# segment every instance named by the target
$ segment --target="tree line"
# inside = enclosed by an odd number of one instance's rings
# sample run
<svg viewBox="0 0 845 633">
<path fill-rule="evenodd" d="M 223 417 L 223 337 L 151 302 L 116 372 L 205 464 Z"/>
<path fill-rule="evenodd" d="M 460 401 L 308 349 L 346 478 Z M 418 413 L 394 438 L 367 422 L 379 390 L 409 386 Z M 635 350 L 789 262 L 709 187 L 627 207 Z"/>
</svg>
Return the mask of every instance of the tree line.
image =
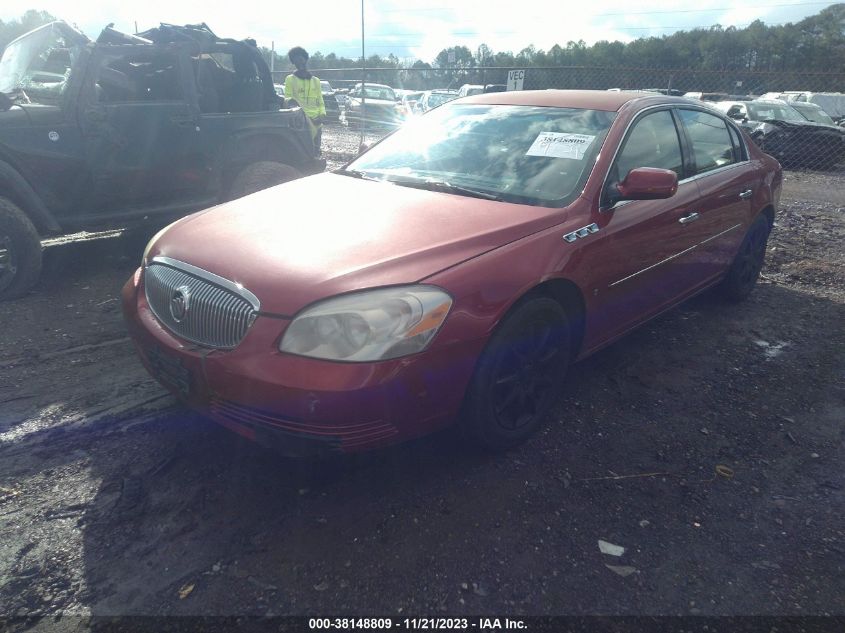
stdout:
<svg viewBox="0 0 845 633">
<path fill-rule="evenodd" d="M 845 3 L 837 3 L 798 22 L 770 26 L 759 20 L 744 28 L 714 26 L 678 32 L 660 37 L 648 37 L 626 42 L 602 40 L 588 46 L 583 40 L 569 41 L 563 46 L 556 44 L 546 51 L 530 45 L 517 52 L 497 51 L 483 43 L 474 52 L 464 45 L 442 49 L 433 60 L 401 60 L 393 54 L 368 56 L 366 66 L 371 69 L 398 70 L 409 69 L 442 77 L 455 71 L 495 67 L 583 66 L 587 67 L 679 69 L 708 71 L 777 72 L 845 72 Z M 55 18 L 45 11 L 29 10 L 19 19 L 0 23 L 0 49 L 20 35 Z M 361 67 L 362 60 L 317 51 L 312 54 L 309 66 L 314 69 L 355 69 Z M 281 71 L 291 66 L 284 55 L 277 52 L 274 67 Z M 272 52 L 264 48 L 268 59 Z"/>
</svg>

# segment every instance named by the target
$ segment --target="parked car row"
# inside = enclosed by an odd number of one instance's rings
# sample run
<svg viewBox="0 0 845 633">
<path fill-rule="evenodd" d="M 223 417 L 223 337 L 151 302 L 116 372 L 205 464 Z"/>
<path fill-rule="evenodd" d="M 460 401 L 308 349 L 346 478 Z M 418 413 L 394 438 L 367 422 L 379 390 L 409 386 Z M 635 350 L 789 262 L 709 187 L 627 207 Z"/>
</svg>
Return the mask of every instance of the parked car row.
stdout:
<svg viewBox="0 0 845 633">
<path fill-rule="evenodd" d="M 803 112 L 783 101 L 772 99 L 757 99 L 750 101 L 726 101 L 718 102 L 712 105 L 735 120 L 747 131 L 754 142 L 764 151 L 778 159 L 784 166 L 829 169 L 845 158 L 845 129 L 838 126 L 816 106 L 805 107 Z"/>
<path fill-rule="evenodd" d="M 369 125 L 378 126 L 397 127 L 413 116 L 422 114 L 459 96 L 458 91 L 445 89 L 439 90 L 413 91 L 399 90 L 383 84 L 369 83 L 364 84 L 358 83 L 348 93 L 341 120 L 348 124 L 365 122 Z"/>
<path fill-rule="evenodd" d="M 693 92 L 683 96 L 702 100 L 736 120 L 762 149 L 780 160 L 787 167 L 830 169 L 845 158 L 845 119 L 838 121 L 817 102 L 822 101 L 834 112 L 845 112 L 845 95 L 837 93 L 818 93 L 802 92 L 768 93 L 760 97 L 714 93 Z"/>
</svg>

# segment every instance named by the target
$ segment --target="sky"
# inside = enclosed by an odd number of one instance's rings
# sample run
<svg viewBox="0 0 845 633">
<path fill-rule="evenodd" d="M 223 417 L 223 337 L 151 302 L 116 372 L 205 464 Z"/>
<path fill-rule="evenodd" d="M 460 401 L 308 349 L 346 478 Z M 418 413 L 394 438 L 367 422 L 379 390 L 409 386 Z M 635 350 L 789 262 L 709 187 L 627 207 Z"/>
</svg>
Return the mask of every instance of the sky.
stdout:
<svg viewBox="0 0 845 633">
<path fill-rule="evenodd" d="M 682 4 L 675 0 L 598 0 L 571 2 L 556 0 L 522 0 L 518 3 L 486 0 L 364 0 L 365 54 L 386 56 L 391 53 L 404 60 L 413 58 L 431 62 L 443 48 L 462 44 L 474 52 L 483 42 L 495 51 L 519 51 L 530 45 L 547 50 L 557 43 L 563 46 L 569 41 L 629 40 L 715 25 L 743 27 L 758 18 L 770 25 L 796 21 L 818 12 L 834 2 L 797 0 L 699 0 Z M 16 19 L 29 9 L 44 10 L 75 25 L 93 39 L 108 22 L 115 22 L 115 28 L 129 32 L 142 31 L 163 22 L 179 24 L 206 22 L 218 36 L 240 39 L 251 36 L 261 45 L 283 52 L 298 44 L 313 52 L 356 58 L 361 54 L 361 0 L 322 0 L 299 2 L 280 2 L 276 0 L 248 0 L 237 2 L 170 0 L 146 0 L 142 2 L 119 0 L 1 0 L 0 20 Z"/>
</svg>

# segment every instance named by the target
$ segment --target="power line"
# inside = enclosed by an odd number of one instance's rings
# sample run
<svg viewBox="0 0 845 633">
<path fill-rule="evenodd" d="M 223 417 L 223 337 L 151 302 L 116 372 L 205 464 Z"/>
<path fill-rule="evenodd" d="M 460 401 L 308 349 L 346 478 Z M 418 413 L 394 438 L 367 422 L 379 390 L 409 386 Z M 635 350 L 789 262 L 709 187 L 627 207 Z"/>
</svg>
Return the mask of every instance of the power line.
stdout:
<svg viewBox="0 0 845 633">
<path fill-rule="evenodd" d="M 707 12 L 734 10 L 738 8 L 746 9 L 769 8 L 818 5 L 830 5 L 836 3 L 828 1 L 816 0 L 811 2 L 788 3 L 757 5 L 746 5 L 716 8 L 696 9 L 679 9 L 655 11 L 646 11 L 638 12 L 632 11 L 603 13 L 595 14 L 588 14 L 589 17 L 597 17 L 627 15 L 644 15 Z M 411 9 L 384 9 L 377 11 L 380 13 L 413 13 L 437 11 L 456 11 L 454 6 L 449 7 L 431 7 Z M 548 17 L 547 15 L 543 15 L 538 17 Z"/>
</svg>

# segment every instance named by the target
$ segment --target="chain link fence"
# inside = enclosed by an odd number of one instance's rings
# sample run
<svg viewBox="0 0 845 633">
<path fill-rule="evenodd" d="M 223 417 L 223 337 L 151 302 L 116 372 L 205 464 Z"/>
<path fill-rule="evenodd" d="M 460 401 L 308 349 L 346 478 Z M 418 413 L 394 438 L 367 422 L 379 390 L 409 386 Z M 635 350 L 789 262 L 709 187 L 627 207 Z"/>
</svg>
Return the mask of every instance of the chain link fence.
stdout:
<svg viewBox="0 0 845 633">
<path fill-rule="evenodd" d="M 331 83 L 334 89 L 347 89 L 362 81 L 387 85 L 397 89 L 420 91 L 437 89 L 457 91 L 464 84 L 502 90 L 507 84 L 511 71 L 522 70 L 522 90 L 558 89 L 651 90 L 666 94 L 695 96 L 726 113 L 737 121 L 766 152 L 778 158 L 786 168 L 837 170 L 842 172 L 845 186 L 845 96 L 845 73 L 812 73 L 736 70 L 722 71 L 677 69 L 564 66 L 518 68 L 506 67 L 434 68 L 314 69 L 315 74 Z M 778 96 L 790 104 L 749 102 L 753 97 Z M 282 83 L 287 72 L 275 72 L 275 81 Z"/>
</svg>

